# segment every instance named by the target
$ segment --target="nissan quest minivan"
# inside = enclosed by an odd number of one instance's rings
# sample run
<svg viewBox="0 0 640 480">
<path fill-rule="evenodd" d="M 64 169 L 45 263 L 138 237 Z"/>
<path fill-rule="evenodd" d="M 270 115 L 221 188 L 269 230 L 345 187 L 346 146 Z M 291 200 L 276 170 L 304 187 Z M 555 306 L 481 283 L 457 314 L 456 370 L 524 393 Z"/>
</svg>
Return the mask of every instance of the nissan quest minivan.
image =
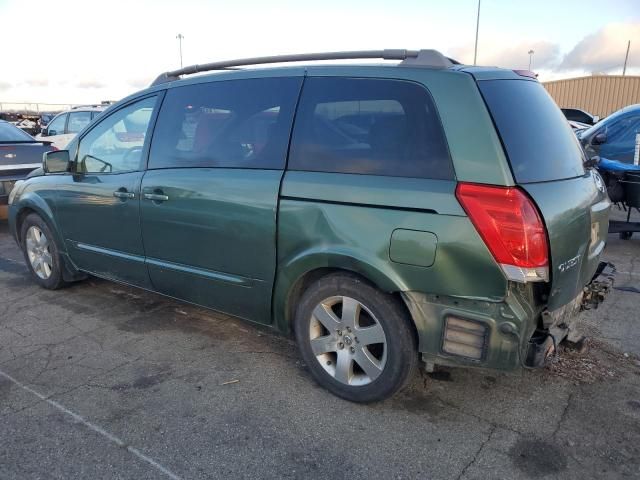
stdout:
<svg viewBox="0 0 640 480">
<path fill-rule="evenodd" d="M 611 278 L 602 279 L 600 256 L 606 240 L 610 202 L 600 176 L 585 166 L 584 154 L 558 106 L 529 72 L 461 65 L 435 51 L 384 50 L 267 57 L 197 65 L 161 75 L 151 87 L 114 104 L 82 130 L 65 150 L 45 154 L 42 173 L 15 186 L 10 201 L 10 227 L 36 283 L 55 290 L 89 274 L 141 288 L 269 326 L 296 339 L 304 361 L 317 381 L 335 394 L 352 401 L 367 402 L 388 398 L 408 383 L 421 360 L 428 371 L 439 365 L 507 369 L 542 366 L 557 344 L 573 331 L 578 312 L 601 301 Z M 400 63 L 278 66 L 274 68 L 241 68 L 252 64 L 375 57 Z"/>
</svg>

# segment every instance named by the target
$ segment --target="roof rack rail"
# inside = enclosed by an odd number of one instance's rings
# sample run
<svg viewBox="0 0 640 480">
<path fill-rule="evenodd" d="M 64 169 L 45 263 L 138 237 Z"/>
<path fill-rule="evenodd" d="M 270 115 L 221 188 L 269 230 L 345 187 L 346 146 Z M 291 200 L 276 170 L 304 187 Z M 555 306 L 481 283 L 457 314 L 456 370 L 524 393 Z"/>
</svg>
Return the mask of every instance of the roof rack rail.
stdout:
<svg viewBox="0 0 640 480">
<path fill-rule="evenodd" d="M 114 101 L 102 101 L 101 103 L 97 104 L 85 104 L 75 105 L 71 107 L 71 110 L 79 109 L 84 108 L 90 108 L 107 107 L 114 103 Z"/>
<path fill-rule="evenodd" d="M 179 80 L 181 75 L 189 75 L 206 71 L 232 69 L 236 67 L 264 64 L 328 60 L 367 59 L 379 58 L 385 60 L 402 60 L 399 66 L 421 66 L 435 68 L 447 68 L 459 62 L 444 56 L 438 50 L 420 50 L 387 49 L 383 50 L 331 52 L 301 54 L 281 55 L 240 59 L 215 62 L 199 65 L 192 65 L 176 70 L 163 73 L 155 79 L 151 86 Z"/>
</svg>

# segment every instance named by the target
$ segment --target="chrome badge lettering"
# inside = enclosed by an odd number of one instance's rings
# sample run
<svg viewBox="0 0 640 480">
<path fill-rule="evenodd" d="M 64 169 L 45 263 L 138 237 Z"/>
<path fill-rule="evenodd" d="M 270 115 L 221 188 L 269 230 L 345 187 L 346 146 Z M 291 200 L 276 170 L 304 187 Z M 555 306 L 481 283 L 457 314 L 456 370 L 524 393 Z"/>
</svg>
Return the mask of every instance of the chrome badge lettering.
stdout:
<svg viewBox="0 0 640 480">
<path fill-rule="evenodd" d="M 561 271 L 559 272 L 564 272 L 576 266 L 577 265 L 580 258 L 579 254 L 574 257 L 562 263 L 557 267 Z"/>
</svg>

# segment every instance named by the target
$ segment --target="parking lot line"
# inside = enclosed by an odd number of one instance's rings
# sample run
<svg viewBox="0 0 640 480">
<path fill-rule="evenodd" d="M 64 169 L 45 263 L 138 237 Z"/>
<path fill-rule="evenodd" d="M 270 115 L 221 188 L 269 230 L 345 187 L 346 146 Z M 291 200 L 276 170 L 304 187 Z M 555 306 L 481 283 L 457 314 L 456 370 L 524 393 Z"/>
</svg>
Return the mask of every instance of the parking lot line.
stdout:
<svg viewBox="0 0 640 480">
<path fill-rule="evenodd" d="M 22 389 L 34 395 L 65 414 L 70 416 L 75 420 L 95 432 L 101 435 L 119 447 L 124 448 L 132 454 L 155 468 L 173 480 L 181 480 L 181 478 L 151 458 L 141 452 L 136 448 L 126 444 L 123 440 L 87 420 L 78 414 L 68 409 L 59 403 L 45 396 L 14 378 L 10 375 L 0 370 L 0 376 L 6 379 Z"/>
</svg>

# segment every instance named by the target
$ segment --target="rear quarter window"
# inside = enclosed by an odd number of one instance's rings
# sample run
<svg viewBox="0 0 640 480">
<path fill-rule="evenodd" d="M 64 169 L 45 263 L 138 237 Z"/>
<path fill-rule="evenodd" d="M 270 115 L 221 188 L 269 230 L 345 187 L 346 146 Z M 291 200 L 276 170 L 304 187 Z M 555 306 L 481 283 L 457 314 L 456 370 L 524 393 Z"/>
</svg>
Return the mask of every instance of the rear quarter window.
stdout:
<svg viewBox="0 0 640 480">
<path fill-rule="evenodd" d="M 584 175 L 584 153 L 576 137 L 563 114 L 544 88 L 538 82 L 526 80 L 490 80 L 477 82 L 488 107 L 506 151 L 515 180 L 519 183 L 530 183 L 566 179 Z"/>
<path fill-rule="evenodd" d="M 442 127 L 429 92 L 419 84 L 401 80 L 351 78 L 311 77 L 305 81 L 295 122 L 289 159 L 289 169 L 293 170 L 439 179 L 454 179 L 454 173 Z"/>
</svg>

